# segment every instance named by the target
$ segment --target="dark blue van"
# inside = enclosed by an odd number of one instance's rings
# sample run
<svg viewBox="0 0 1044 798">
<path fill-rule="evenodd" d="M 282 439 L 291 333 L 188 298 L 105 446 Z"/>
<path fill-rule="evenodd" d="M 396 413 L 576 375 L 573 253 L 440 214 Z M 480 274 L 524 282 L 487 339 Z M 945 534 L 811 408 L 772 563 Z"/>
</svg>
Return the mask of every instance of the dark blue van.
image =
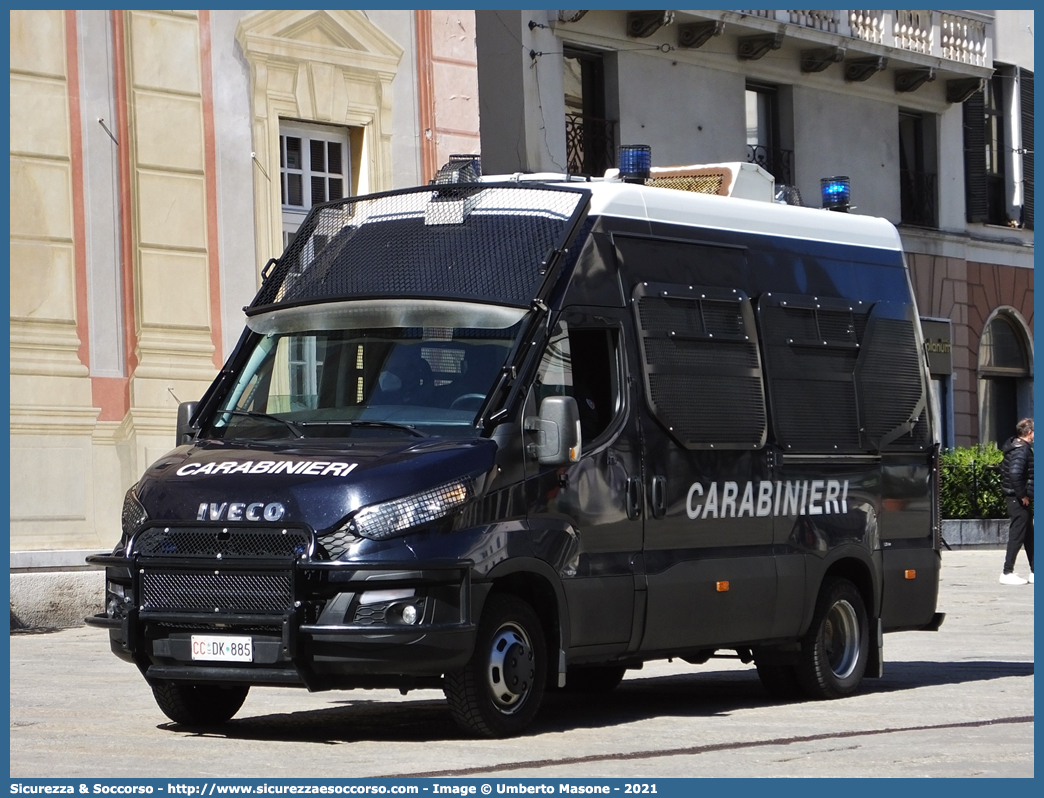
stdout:
<svg viewBox="0 0 1044 798">
<path fill-rule="evenodd" d="M 302 686 L 309 690 L 442 687 L 456 722 L 476 736 L 516 735 L 533 720 L 546 690 L 609 691 L 643 661 L 675 657 L 697 665 L 726 650 L 753 664 L 772 695 L 841 698 L 883 670 L 883 632 L 939 628 L 938 452 L 918 315 L 897 232 L 888 221 L 737 197 L 736 168 L 710 194 L 616 177 L 581 181 L 551 174 L 478 179 L 468 162 L 456 161 L 429 186 L 331 202 L 313 209 L 286 253 L 268 265 L 236 348 L 203 398 L 179 408 L 178 446 L 150 467 L 125 497 L 121 540 L 112 553 L 89 558 L 106 566 L 106 611 L 88 622 L 108 628 L 113 653 L 139 667 L 166 716 L 183 724 L 220 724 L 236 714 L 252 685 Z"/>
</svg>

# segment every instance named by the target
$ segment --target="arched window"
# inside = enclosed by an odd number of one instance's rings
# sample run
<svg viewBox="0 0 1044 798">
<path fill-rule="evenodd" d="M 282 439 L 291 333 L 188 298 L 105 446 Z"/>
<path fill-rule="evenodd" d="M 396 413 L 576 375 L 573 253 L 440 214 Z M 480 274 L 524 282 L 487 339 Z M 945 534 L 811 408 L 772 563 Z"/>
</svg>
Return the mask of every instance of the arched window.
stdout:
<svg viewBox="0 0 1044 798">
<path fill-rule="evenodd" d="M 1001 443 L 1013 435 L 1015 425 L 1020 418 L 1032 415 L 1032 355 L 1030 338 L 1024 322 L 1014 309 L 1001 309 L 996 312 L 985 326 L 979 348 L 980 441 Z"/>
</svg>

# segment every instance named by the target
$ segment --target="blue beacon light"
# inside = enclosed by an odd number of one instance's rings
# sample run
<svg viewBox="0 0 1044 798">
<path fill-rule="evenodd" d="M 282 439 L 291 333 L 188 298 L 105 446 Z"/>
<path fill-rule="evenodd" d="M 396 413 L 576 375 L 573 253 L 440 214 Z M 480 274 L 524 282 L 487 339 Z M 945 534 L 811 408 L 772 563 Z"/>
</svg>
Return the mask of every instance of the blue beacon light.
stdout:
<svg viewBox="0 0 1044 798">
<path fill-rule="evenodd" d="M 621 145 L 619 152 L 619 173 L 621 178 L 628 182 L 642 182 L 650 176 L 651 164 L 651 148 L 647 145 Z"/>
<path fill-rule="evenodd" d="M 822 208 L 847 213 L 850 206 L 850 180 L 848 176 L 835 176 L 821 179 Z"/>
</svg>

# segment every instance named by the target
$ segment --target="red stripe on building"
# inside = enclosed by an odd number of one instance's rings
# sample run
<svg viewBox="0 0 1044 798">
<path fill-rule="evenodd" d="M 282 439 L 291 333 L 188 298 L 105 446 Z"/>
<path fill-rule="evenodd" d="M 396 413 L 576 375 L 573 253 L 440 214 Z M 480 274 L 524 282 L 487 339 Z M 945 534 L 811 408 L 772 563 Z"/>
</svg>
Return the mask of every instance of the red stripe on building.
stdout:
<svg viewBox="0 0 1044 798">
<path fill-rule="evenodd" d="M 417 67 L 418 77 L 418 104 L 421 139 L 421 177 L 423 182 L 428 182 L 433 178 L 438 170 L 434 92 L 434 79 L 432 49 L 432 18 L 430 10 L 416 10 Z"/>
<path fill-rule="evenodd" d="M 211 337 L 214 346 L 213 363 L 219 370 L 223 363 L 222 321 L 218 223 L 218 206 L 216 172 L 216 151 L 211 30 L 209 10 L 200 10 L 199 16 L 202 98 L 206 208 L 206 227 Z"/>
</svg>

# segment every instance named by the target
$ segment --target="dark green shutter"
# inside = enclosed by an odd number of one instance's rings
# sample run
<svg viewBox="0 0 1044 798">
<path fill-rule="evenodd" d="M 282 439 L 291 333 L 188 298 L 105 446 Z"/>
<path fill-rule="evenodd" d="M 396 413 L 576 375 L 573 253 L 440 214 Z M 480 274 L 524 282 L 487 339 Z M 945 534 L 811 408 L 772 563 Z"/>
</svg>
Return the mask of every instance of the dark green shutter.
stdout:
<svg viewBox="0 0 1044 798">
<path fill-rule="evenodd" d="M 1021 138 L 1023 151 L 1023 202 L 1022 219 L 1024 227 L 1030 230 L 1034 229 L 1033 216 L 1034 186 L 1034 83 L 1033 72 L 1026 70 L 1020 70 L 1020 78 Z"/>
<path fill-rule="evenodd" d="M 988 204 L 985 150 L 985 123 L 984 96 L 982 92 L 977 92 L 963 103 L 964 151 L 966 200 L 966 217 L 968 222 L 986 222 L 988 218 Z"/>
</svg>

